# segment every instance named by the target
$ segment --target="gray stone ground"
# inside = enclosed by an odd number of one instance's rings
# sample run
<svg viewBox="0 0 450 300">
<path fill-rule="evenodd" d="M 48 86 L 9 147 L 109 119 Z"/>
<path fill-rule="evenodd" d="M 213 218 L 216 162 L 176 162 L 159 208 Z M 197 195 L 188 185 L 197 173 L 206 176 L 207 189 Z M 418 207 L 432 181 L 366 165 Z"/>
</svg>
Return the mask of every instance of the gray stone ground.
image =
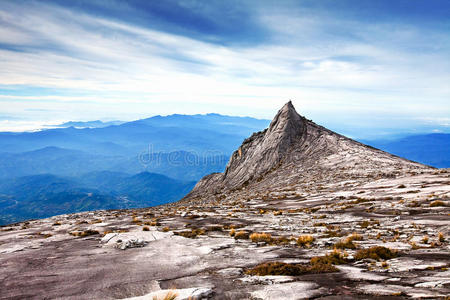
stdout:
<svg viewBox="0 0 450 300">
<path fill-rule="evenodd" d="M 172 291 L 178 294 L 178 299 L 311 299 L 367 299 L 414 298 L 447 299 L 450 292 L 450 172 L 446 170 L 432 170 L 421 174 L 349 184 L 336 183 L 314 191 L 285 188 L 263 194 L 242 190 L 205 201 L 199 205 L 181 203 L 146 209 L 91 212 L 65 215 L 0 227 L 0 299 L 151 299 L 161 297 Z M 296 276 L 245 276 L 245 270 L 259 263 L 271 261 L 307 263 L 312 256 L 321 256 L 332 251 L 333 244 L 356 231 L 363 239 L 354 242 L 358 248 L 344 250 L 350 262 L 338 266 L 339 272 Z M 308 247 L 299 247 L 293 239 L 289 245 L 271 245 L 253 242 L 249 239 L 237 240 L 230 236 L 230 224 L 248 232 L 269 233 L 274 237 L 296 238 L 301 235 L 312 235 L 316 240 Z M 380 245 L 401 251 L 399 256 L 386 261 L 352 260 L 356 250 Z M 191 228 L 204 229 L 204 233 L 194 238 L 187 238 L 173 233 L 193 230 Z M 84 237 L 69 234 L 93 229 L 100 233 Z M 434 201 L 442 201 L 444 206 L 432 207 Z M 439 241 L 439 232 L 443 234 L 444 240 Z M 338 236 L 329 236 L 333 230 Z"/>
</svg>

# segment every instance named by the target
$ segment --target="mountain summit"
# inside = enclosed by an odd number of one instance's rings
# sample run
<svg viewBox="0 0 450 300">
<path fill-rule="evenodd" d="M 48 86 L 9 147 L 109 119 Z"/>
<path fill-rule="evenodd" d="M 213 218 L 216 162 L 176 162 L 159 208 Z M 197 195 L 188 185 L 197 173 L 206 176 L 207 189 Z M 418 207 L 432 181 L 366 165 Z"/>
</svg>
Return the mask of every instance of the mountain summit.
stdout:
<svg viewBox="0 0 450 300">
<path fill-rule="evenodd" d="M 356 179 L 363 181 L 385 177 L 395 177 L 406 172 L 417 172 L 430 167 L 401 158 L 363 144 L 343 136 L 316 124 L 297 113 L 291 101 L 288 101 L 278 112 L 267 129 L 256 133 L 244 140 L 242 144 L 232 155 L 224 173 L 216 173 L 205 176 L 184 199 L 190 199 L 218 193 L 240 189 L 249 185 L 259 190 L 279 189 L 309 180 L 326 184 L 327 180 L 341 180 Z"/>
<path fill-rule="evenodd" d="M 268 129 L 254 134 L 243 142 L 239 149 L 234 152 L 231 159 L 228 164 L 224 176 L 224 182 L 230 188 L 241 185 L 254 178 L 257 178 L 277 166 L 288 154 L 292 147 L 299 142 L 306 129 L 304 119 L 298 114 L 290 101 L 285 104 L 272 121 Z"/>
</svg>

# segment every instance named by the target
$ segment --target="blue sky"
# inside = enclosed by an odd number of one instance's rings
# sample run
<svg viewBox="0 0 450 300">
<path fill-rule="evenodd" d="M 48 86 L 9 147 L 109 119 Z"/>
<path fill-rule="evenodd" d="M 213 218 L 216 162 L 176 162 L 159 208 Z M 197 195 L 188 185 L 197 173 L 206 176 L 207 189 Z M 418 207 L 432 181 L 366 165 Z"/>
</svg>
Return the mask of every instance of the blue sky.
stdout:
<svg viewBox="0 0 450 300">
<path fill-rule="evenodd" d="M 182 113 L 187 114 L 214 112 L 233 115 L 244 115 L 270 119 L 284 102 L 291 99 L 300 113 L 317 122 L 354 137 L 371 137 L 402 133 L 450 131 L 450 2 L 435 0 L 381 0 L 215 1 L 124 1 L 108 0 L 10 1 L 2 0 L 0 7 L 0 130 L 26 130 L 69 120 L 130 120 L 160 114 Z"/>
</svg>

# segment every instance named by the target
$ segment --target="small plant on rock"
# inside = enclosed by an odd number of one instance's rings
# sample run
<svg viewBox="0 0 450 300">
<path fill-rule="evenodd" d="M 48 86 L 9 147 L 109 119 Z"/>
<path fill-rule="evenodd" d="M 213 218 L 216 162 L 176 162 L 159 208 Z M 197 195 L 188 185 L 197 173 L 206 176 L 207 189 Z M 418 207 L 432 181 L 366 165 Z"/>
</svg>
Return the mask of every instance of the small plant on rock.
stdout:
<svg viewBox="0 0 450 300">
<path fill-rule="evenodd" d="M 343 249 L 356 249 L 356 244 L 353 243 L 354 240 L 362 240 L 362 236 L 356 233 L 354 233 L 343 240 L 342 240 L 338 242 L 334 245 L 334 248 Z"/>
<path fill-rule="evenodd" d="M 445 237 L 443 233 L 441 232 L 439 232 L 438 237 L 438 239 L 440 243 L 444 243 L 445 241 Z"/>
<path fill-rule="evenodd" d="M 410 243 L 411 247 L 412 250 L 416 250 L 420 248 L 415 242 L 412 242 Z"/>
<path fill-rule="evenodd" d="M 371 223 L 367 220 L 363 220 L 365 221 L 359 223 L 359 225 L 363 228 L 367 228 L 370 224 Z"/>
<path fill-rule="evenodd" d="M 443 201 L 437 200 L 435 201 L 434 201 L 430 203 L 430 207 L 445 207 L 446 205 Z"/>
<path fill-rule="evenodd" d="M 162 297 L 164 298 L 160 298 L 156 296 L 154 296 L 152 300 L 175 300 L 177 298 L 178 294 L 171 291 L 170 291 L 164 296 Z"/>
<path fill-rule="evenodd" d="M 375 246 L 367 249 L 362 249 L 357 252 L 355 256 L 356 261 L 357 260 L 361 260 L 367 258 L 369 258 L 377 260 L 385 260 L 397 257 L 398 254 L 397 251 L 381 246 Z"/>
<path fill-rule="evenodd" d="M 87 236 L 99 234 L 100 233 L 96 230 L 86 230 L 84 231 L 79 231 L 71 232 L 70 234 L 74 236 L 81 237 L 85 237 Z"/>
<path fill-rule="evenodd" d="M 265 233 L 253 233 L 249 236 L 253 243 L 254 242 L 264 242 L 269 243 L 272 241 L 272 237 L 271 234 Z"/>
<path fill-rule="evenodd" d="M 247 275 L 260 276 L 274 275 L 285 276 L 297 276 L 305 274 L 314 274 L 323 273 L 336 272 L 339 270 L 331 264 L 323 264 L 319 263 L 306 265 L 298 264 L 293 264 L 281 262 L 268 262 L 257 265 L 253 268 L 248 270 L 245 272 Z"/>
<path fill-rule="evenodd" d="M 186 231 L 174 232 L 175 235 L 184 236 L 182 237 L 191 238 L 195 238 L 199 235 L 201 235 L 205 234 L 205 230 L 201 229 L 193 229 L 190 231 Z"/>
<path fill-rule="evenodd" d="M 311 263 L 312 265 L 319 264 L 329 264 L 338 265 L 347 263 L 346 254 L 346 253 L 341 251 L 337 249 L 335 249 L 330 253 L 324 256 L 311 258 Z"/>
<path fill-rule="evenodd" d="M 309 247 L 314 241 L 315 240 L 313 236 L 309 235 L 301 235 L 303 236 L 299 236 L 297 240 L 297 245 L 301 247 Z"/>
<path fill-rule="evenodd" d="M 249 237 L 249 233 L 245 231 L 238 231 L 240 232 L 236 232 L 234 236 L 235 239 L 248 239 Z"/>
</svg>

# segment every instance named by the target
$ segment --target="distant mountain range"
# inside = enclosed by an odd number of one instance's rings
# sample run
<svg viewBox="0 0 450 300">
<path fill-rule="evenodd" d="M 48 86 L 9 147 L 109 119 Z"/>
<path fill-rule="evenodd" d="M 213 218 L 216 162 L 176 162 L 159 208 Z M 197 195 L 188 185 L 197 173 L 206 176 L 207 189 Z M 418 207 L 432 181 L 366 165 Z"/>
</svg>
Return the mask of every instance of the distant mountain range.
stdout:
<svg viewBox="0 0 450 300">
<path fill-rule="evenodd" d="M 415 161 L 439 168 L 450 168 L 450 134 L 442 133 L 434 133 L 430 134 L 414 135 L 400 138 L 395 140 L 386 140 L 364 141 L 365 143 L 393 154 Z"/>
<path fill-rule="evenodd" d="M 100 128 L 109 126 L 114 125 L 119 125 L 125 123 L 125 121 L 118 121 L 120 120 L 104 122 L 99 120 L 94 120 L 96 121 L 88 121 L 84 122 L 80 121 L 71 121 L 67 122 L 57 125 L 53 125 L 50 127 L 68 128 L 66 127 L 86 128 Z"/>
<path fill-rule="evenodd" d="M 63 213 L 105 209 L 136 208 L 158 205 L 178 200 L 191 190 L 195 182 L 185 182 L 177 180 L 158 174 L 145 172 L 133 175 L 123 173 L 102 171 L 88 173 L 79 178 L 60 177 L 48 174 L 28 176 L 5 180 L 0 183 L 0 225 L 32 218 L 43 218 Z"/>
<path fill-rule="evenodd" d="M 68 122 L 51 129 L 34 132 L 13 133 L 9 132 L 0 132 L 0 224 L 32 218 L 40 218 L 58 214 L 87 210 L 152 206 L 177 200 L 183 197 L 193 186 L 198 179 L 210 173 L 223 171 L 233 148 L 240 144 L 246 136 L 267 126 L 270 121 L 243 117 L 232 117 L 215 114 L 205 115 L 185 115 L 157 116 L 151 118 L 124 123 L 120 121 L 106 122 L 97 121 L 87 122 Z"/>
<path fill-rule="evenodd" d="M 197 180 L 208 173 L 223 170 L 231 152 L 246 136 L 267 126 L 269 121 L 243 117 L 232 117 L 215 114 L 205 115 L 173 115 L 164 117 L 160 116 L 121 124 L 98 128 L 86 128 L 78 129 L 74 127 L 52 129 L 35 132 L 14 133 L 6 132 L 0 133 L 0 174 L 0 178 L 49 173 L 65 176 L 78 176 L 83 173 L 102 170 L 125 172 L 131 174 L 146 171 L 160 173 L 182 180 Z"/>
<path fill-rule="evenodd" d="M 200 115 L 180 115 L 160 116 L 129 122 L 114 121 L 70 122 L 62 124 L 57 128 L 33 132 L 13 133 L 0 131 L 0 224 L 10 222 L 84 210 L 151 206 L 177 200 L 183 197 L 199 179 L 210 173 L 223 172 L 233 150 L 237 148 L 246 137 L 267 127 L 271 121 L 242 117 L 233 117 L 214 114 Z M 367 144 L 402 157 L 436 167 L 450 167 L 450 134 L 429 134 L 404 137 L 394 140 L 361 141 Z"/>
</svg>

